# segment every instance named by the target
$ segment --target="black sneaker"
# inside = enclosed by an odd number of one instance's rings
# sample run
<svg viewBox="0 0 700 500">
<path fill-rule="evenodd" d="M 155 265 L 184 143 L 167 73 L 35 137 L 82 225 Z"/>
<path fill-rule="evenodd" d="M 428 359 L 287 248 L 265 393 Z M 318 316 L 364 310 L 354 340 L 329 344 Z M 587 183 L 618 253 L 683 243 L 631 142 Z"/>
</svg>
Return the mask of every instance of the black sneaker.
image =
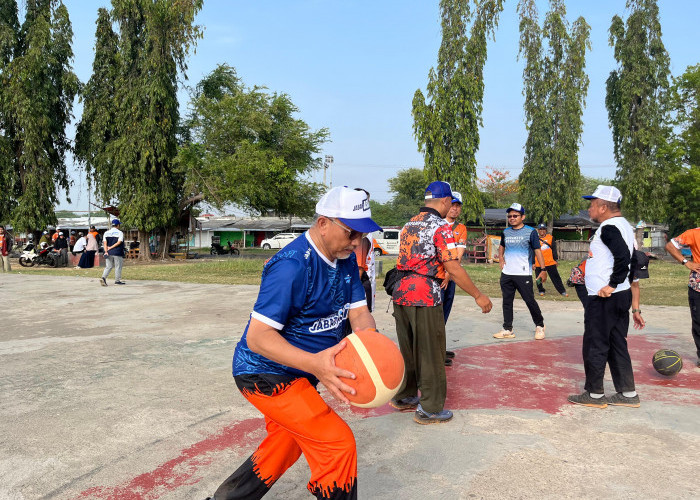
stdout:
<svg viewBox="0 0 700 500">
<path fill-rule="evenodd" d="M 120 280 L 121 281 L 115 281 L 115 285 L 125 285 L 126 283 Z"/>
<path fill-rule="evenodd" d="M 401 411 L 411 411 L 415 410 L 419 403 L 419 396 L 414 396 L 412 397 L 407 397 L 399 400 L 393 399 L 389 403 L 392 407 Z"/>
<path fill-rule="evenodd" d="M 435 413 L 430 413 L 423 410 L 421 405 L 419 404 L 414 415 L 414 421 L 420 424 L 424 425 L 429 424 L 444 423 L 449 421 L 453 418 L 453 414 L 451 411 L 442 409 L 442 411 Z"/>
<path fill-rule="evenodd" d="M 108 286 L 105 278 L 103 277 L 101 278 L 100 279 L 100 284 L 103 286 Z"/>
<path fill-rule="evenodd" d="M 445 355 L 446 359 L 451 359 L 455 358 L 455 352 L 447 350 Z"/>
<path fill-rule="evenodd" d="M 453 360 L 449 358 L 446 358 L 444 361 L 444 365 L 447 366 L 452 366 L 453 364 Z"/>
<path fill-rule="evenodd" d="M 589 391 L 585 391 L 579 395 L 571 395 L 567 397 L 568 401 L 572 403 L 591 407 L 602 408 L 606 408 L 608 404 L 607 400 L 604 396 L 600 398 L 595 398 L 591 397 Z"/>
<path fill-rule="evenodd" d="M 636 408 L 640 407 L 640 400 L 638 395 L 631 397 L 627 397 L 622 394 L 618 392 L 613 396 L 608 399 L 608 404 L 618 406 L 623 406 Z"/>
</svg>

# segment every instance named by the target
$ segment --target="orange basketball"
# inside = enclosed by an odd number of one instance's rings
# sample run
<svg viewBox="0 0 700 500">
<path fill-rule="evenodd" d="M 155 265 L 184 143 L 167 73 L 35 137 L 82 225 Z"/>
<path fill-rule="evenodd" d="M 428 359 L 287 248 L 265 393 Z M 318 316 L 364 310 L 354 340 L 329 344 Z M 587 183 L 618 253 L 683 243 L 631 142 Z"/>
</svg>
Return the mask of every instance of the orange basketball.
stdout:
<svg viewBox="0 0 700 500">
<path fill-rule="evenodd" d="M 356 395 L 345 394 L 352 405 L 364 408 L 375 408 L 388 402 L 399 390 L 403 380 L 404 372 L 404 364 L 402 356 L 397 346 L 390 339 L 373 329 L 368 329 L 355 332 L 346 337 L 347 345 L 335 358 L 336 365 L 355 374 L 355 380 L 343 379 L 344 382 L 355 389 Z"/>
</svg>

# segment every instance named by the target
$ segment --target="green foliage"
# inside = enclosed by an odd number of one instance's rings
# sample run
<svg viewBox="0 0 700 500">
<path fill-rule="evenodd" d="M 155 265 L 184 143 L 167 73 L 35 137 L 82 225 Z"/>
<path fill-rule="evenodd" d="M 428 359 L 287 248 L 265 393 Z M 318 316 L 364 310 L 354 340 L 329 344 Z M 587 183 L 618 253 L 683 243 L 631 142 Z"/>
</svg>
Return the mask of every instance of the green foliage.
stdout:
<svg viewBox="0 0 700 500">
<path fill-rule="evenodd" d="M 177 100 L 178 72 L 186 72 L 186 57 L 201 35 L 200 28 L 192 23 L 202 4 L 202 0 L 112 0 L 112 12 L 99 9 L 96 36 L 96 54 L 93 66 L 93 74 L 86 88 L 84 117 L 78 125 L 77 140 L 78 156 L 84 163 L 101 201 L 118 205 L 122 224 L 136 227 L 145 232 L 174 226 L 179 222 L 183 179 L 174 162 L 177 151 L 176 134 L 180 120 Z M 112 31 L 112 22 L 117 24 L 118 34 Z"/>
<path fill-rule="evenodd" d="M 509 206 L 518 199 L 519 187 L 518 179 L 509 179 L 509 171 L 504 171 L 491 167 L 486 167 L 485 179 L 479 179 L 479 184 L 482 190 L 482 199 L 486 208 L 505 208 Z"/>
<path fill-rule="evenodd" d="M 590 27 L 581 16 L 570 26 L 566 18 L 566 9 L 563 0 L 550 0 L 550 10 L 545 17 L 542 28 L 539 27 L 535 0 L 521 0 L 518 7 L 520 14 L 520 56 L 525 58 L 525 67 L 523 72 L 525 103 L 525 119 L 528 130 L 523 170 L 519 178 L 520 186 L 520 201 L 527 207 L 531 221 L 541 220 L 550 222 L 564 213 L 578 211 L 580 203 L 572 194 L 577 192 L 580 184 L 580 171 L 578 163 L 578 153 L 583 124 L 582 118 L 589 81 L 585 71 L 585 54 L 590 48 Z"/>
<path fill-rule="evenodd" d="M 669 69 L 670 59 L 661 39 L 661 30 L 658 7 L 655 0 L 627 0 L 627 7 L 630 11 L 626 23 L 618 16 L 613 17 L 610 28 L 610 41 L 618 66 L 607 79 L 606 105 L 614 144 L 614 153 L 617 164 L 617 185 L 623 193 L 623 211 L 633 218 L 654 221 L 663 220 L 666 213 L 670 177 L 674 169 L 673 152 L 669 147 L 671 134 L 668 109 Z"/>
<path fill-rule="evenodd" d="M 427 98 L 420 89 L 416 91 L 413 100 L 414 133 L 420 150 L 424 155 L 424 170 L 426 179 L 448 181 L 452 187 L 463 194 L 463 212 L 468 219 L 480 219 L 483 215 L 483 204 L 476 183 L 476 153 L 479 147 L 479 128 L 482 124 L 482 115 L 484 91 L 483 70 L 487 56 L 487 39 L 492 37 L 498 22 L 498 17 L 503 8 L 503 0 L 485 0 L 477 1 L 473 12 L 467 0 L 441 0 L 440 5 L 441 12 L 442 40 L 438 55 L 437 69 L 431 68 L 428 78 Z"/>
<path fill-rule="evenodd" d="M 403 205 L 415 207 L 414 212 L 424 204 L 424 198 L 425 190 L 428 184 L 425 179 L 424 173 L 421 169 L 415 168 L 409 168 L 398 171 L 395 177 L 388 179 L 389 189 L 394 195 L 391 201 L 393 205 Z"/>
<path fill-rule="evenodd" d="M 684 167 L 670 175 L 669 198 L 669 205 L 672 209 L 668 218 L 669 230 L 670 234 L 675 235 L 679 234 L 685 230 L 697 227 L 700 227 L 700 166 L 696 165 L 688 167 Z"/>
<path fill-rule="evenodd" d="M 184 144 L 180 147 L 177 160 L 179 169 L 184 179 L 185 203 L 192 204 L 204 200 L 220 209 L 229 202 L 245 210 L 265 214 L 270 210 L 279 215 L 312 216 L 321 186 L 304 179 L 307 175 L 320 166 L 320 157 L 316 157 L 322 144 L 328 140 L 328 130 L 312 131 L 304 121 L 293 117 L 299 111 L 287 94 L 267 93 L 263 87 L 246 88 L 232 67 L 221 64 L 197 85 L 190 104 L 191 112 L 183 126 Z"/>
<path fill-rule="evenodd" d="M 25 20 L 20 28 L 16 1 L 0 0 L 0 108 L 0 220 L 10 220 L 14 227 L 20 230 L 29 230 L 55 223 L 54 207 L 58 200 L 58 189 L 68 191 L 70 185 L 66 170 L 65 155 L 72 150 L 64 130 L 72 117 L 73 100 L 79 89 L 79 82 L 71 67 L 73 56 L 71 45 L 73 33 L 66 6 L 55 0 L 27 0 Z"/>
</svg>

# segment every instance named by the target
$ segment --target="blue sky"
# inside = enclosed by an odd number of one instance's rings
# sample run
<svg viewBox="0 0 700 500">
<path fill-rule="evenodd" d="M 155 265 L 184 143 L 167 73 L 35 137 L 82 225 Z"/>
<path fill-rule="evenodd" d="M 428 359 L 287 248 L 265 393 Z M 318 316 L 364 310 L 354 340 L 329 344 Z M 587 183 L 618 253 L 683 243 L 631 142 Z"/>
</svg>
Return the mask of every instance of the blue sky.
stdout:
<svg viewBox="0 0 700 500">
<path fill-rule="evenodd" d="M 387 181 L 403 168 L 423 166 L 422 155 L 418 152 L 412 130 L 411 103 L 416 88 L 425 89 L 429 69 L 436 64 L 441 37 L 438 0 L 205 0 L 196 22 L 204 28 L 204 37 L 190 56 L 187 85 L 194 85 L 221 62 L 232 65 L 247 85 L 264 85 L 271 91 L 288 93 L 299 109 L 299 116 L 313 128 L 328 127 L 332 141 L 325 145 L 322 154 L 333 155 L 332 185 L 365 186 L 375 199 L 384 202 L 390 198 Z M 523 122 L 522 61 L 517 61 L 519 33 L 516 0 L 508 0 L 501 15 L 495 41 L 490 41 L 485 74 L 484 126 L 480 131 L 481 143 L 477 156 L 479 176 L 487 165 L 506 170 L 515 178 L 521 171 L 526 130 Z M 569 0 L 567 4 L 569 21 L 583 15 L 591 26 L 592 50 L 587 53 L 587 70 L 590 80 L 583 138 L 579 156 L 582 173 L 594 177 L 613 177 L 615 171 L 611 137 L 604 103 L 606 78 L 615 66 L 612 49 L 608 44 L 608 30 L 613 14 L 626 17 L 625 0 Z M 700 2 L 693 0 L 660 0 L 659 5 L 664 43 L 671 57 L 671 70 L 674 77 L 698 62 Z M 81 81 L 86 82 L 91 74 L 97 7 L 110 5 L 105 1 L 65 0 L 74 28 L 74 69 Z M 88 210 L 85 176 L 73 167 L 72 205 L 64 201 L 59 208 Z M 180 94 L 181 113 L 185 113 L 189 94 L 183 90 Z M 548 10 L 548 1 L 538 1 L 541 19 Z M 82 107 L 75 105 L 74 112 L 78 117 Z M 314 178 L 322 181 L 321 171 Z"/>
</svg>

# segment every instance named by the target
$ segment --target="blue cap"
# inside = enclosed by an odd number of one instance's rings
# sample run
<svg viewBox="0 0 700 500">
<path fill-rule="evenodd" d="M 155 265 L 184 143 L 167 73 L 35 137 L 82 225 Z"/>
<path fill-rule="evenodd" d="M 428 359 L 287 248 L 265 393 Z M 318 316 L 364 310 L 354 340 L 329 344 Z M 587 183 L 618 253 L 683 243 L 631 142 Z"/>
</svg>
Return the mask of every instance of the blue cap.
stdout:
<svg viewBox="0 0 700 500">
<path fill-rule="evenodd" d="M 449 199 L 453 197 L 450 184 L 446 182 L 440 181 L 434 181 L 426 188 L 425 193 L 425 199 L 437 199 L 449 197 Z"/>
<path fill-rule="evenodd" d="M 114 218 L 116 219 L 113 219 L 112 221 L 112 225 L 115 226 L 119 225 L 121 224 L 119 220 L 119 219 Z"/>
<path fill-rule="evenodd" d="M 541 223 L 537 225 L 537 229 L 547 229 L 547 225 L 543 223 Z"/>
</svg>

